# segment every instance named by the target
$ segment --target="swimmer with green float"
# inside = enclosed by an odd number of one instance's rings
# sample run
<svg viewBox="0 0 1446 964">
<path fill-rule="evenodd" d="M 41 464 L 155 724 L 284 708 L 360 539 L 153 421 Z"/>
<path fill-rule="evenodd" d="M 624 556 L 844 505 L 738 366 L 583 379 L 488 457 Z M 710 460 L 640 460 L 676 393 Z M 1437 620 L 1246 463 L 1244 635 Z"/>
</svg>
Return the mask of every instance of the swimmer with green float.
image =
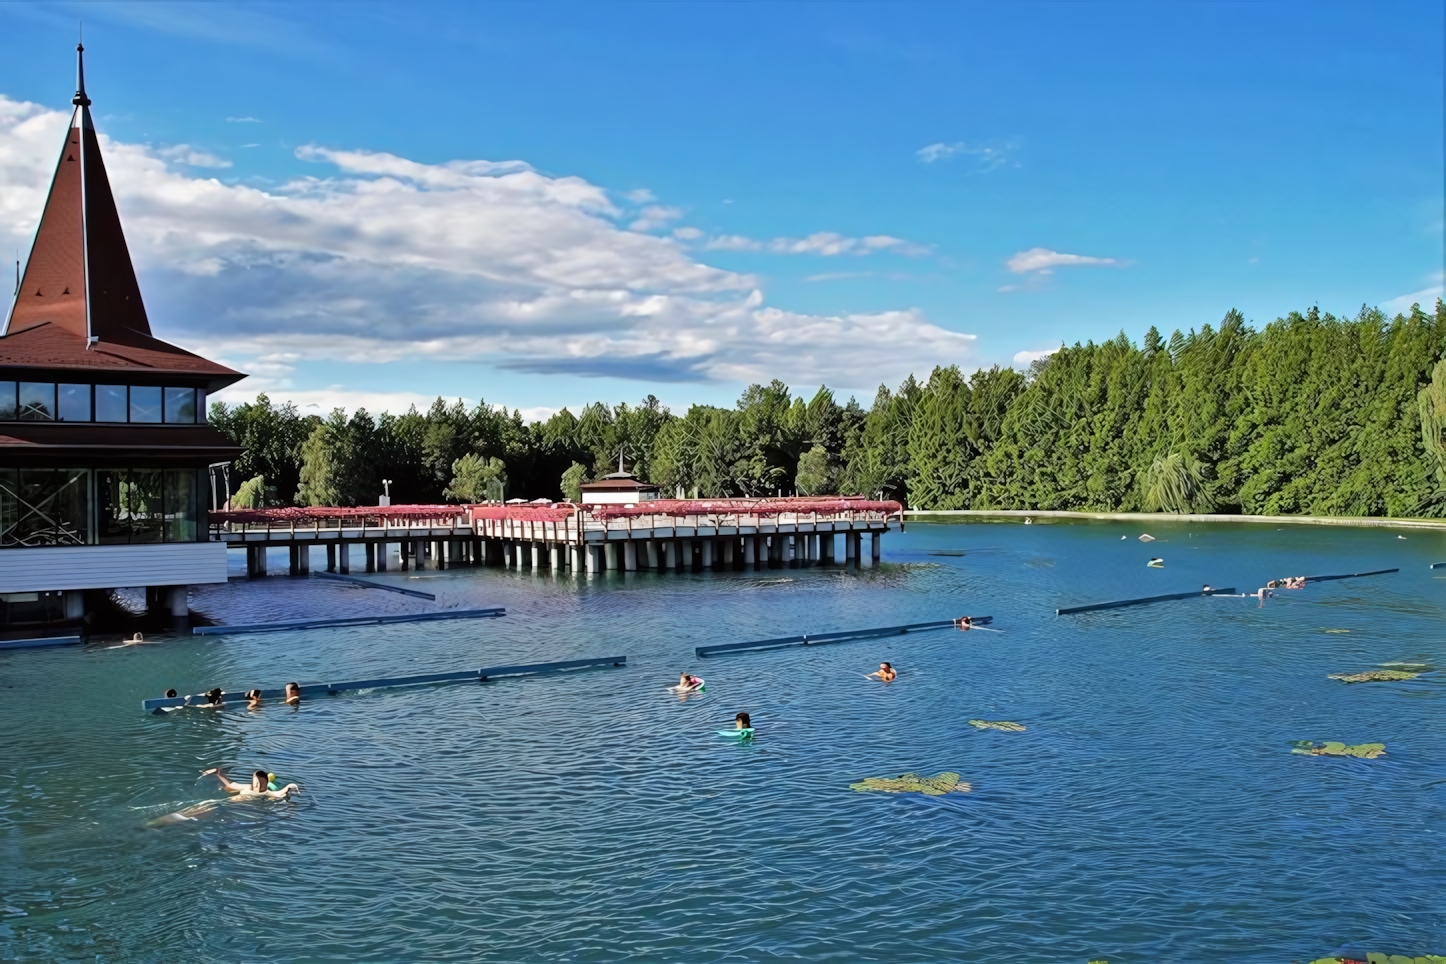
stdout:
<svg viewBox="0 0 1446 964">
<path fill-rule="evenodd" d="M 215 775 L 221 781 L 223 788 L 236 796 L 220 800 L 206 800 L 148 821 L 147 826 L 157 827 L 195 821 L 204 815 L 231 801 L 287 800 L 292 793 L 299 792 L 299 787 L 294 782 L 278 788 L 275 782 L 277 775 L 263 771 L 255 771 L 249 786 L 236 783 L 226 778 L 218 767 L 202 771 L 202 776 Z"/>
<path fill-rule="evenodd" d="M 254 772 L 249 786 L 230 781 L 219 768 L 212 768 L 201 772 L 201 776 L 215 775 L 228 793 L 237 794 L 238 799 L 261 798 L 276 800 L 287 799 L 292 792 L 299 792 L 299 786 L 293 782 L 278 788 L 275 783 L 275 774 L 259 770 Z"/>
<path fill-rule="evenodd" d="M 751 723 L 750 715 L 746 712 L 738 712 L 735 717 L 735 722 L 733 730 L 719 730 L 717 735 L 742 740 L 752 739 L 754 733 L 754 729 Z"/>
<path fill-rule="evenodd" d="M 673 689 L 680 693 L 703 692 L 705 687 L 705 682 L 702 678 L 686 673 L 681 673 L 678 685 Z"/>
</svg>

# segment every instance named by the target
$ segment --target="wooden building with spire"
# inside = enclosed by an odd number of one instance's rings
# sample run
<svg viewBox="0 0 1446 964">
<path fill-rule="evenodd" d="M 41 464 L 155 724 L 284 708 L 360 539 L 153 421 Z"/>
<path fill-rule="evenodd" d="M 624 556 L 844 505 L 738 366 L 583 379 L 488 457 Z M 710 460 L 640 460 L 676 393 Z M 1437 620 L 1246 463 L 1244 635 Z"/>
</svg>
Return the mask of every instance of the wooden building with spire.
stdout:
<svg viewBox="0 0 1446 964">
<path fill-rule="evenodd" d="M 84 82 L 83 47 L 78 47 L 74 110 L 30 253 L 0 332 L 0 631 L 8 625 L 74 621 L 84 618 L 86 591 L 145 586 L 152 604 L 184 617 L 187 585 L 226 581 L 225 545 L 208 540 L 209 465 L 234 459 L 241 451 L 205 421 L 208 396 L 245 376 L 153 336 L 99 147 Z"/>
</svg>

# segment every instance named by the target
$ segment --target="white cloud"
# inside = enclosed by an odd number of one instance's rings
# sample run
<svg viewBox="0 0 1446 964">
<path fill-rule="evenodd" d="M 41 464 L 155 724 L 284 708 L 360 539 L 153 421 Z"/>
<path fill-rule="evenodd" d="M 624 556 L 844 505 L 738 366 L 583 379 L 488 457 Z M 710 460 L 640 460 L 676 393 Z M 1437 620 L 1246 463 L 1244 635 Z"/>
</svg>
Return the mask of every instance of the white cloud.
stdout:
<svg viewBox="0 0 1446 964">
<path fill-rule="evenodd" d="M 351 414 L 362 407 L 374 416 L 382 412 L 405 414 L 413 405 L 420 411 L 427 411 L 438 396 L 412 392 L 386 392 L 349 389 L 339 385 L 317 390 L 303 390 L 254 384 L 254 378 L 212 396 L 210 400 L 234 405 L 254 401 L 258 394 L 265 392 L 274 405 L 281 405 L 289 401 L 304 415 L 313 414 L 327 416 L 334 408 L 342 408 Z M 477 400 L 462 398 L 462 403 L 469 408 L 475 406 Z M 445 403 L 451 404 L 455 399 L 444 398 Z"/>
<path fill-rule="evenodd" d="M 653 202 L 657 200 L 656 196 L 652 191 L 645 189 L 636 189 L 623 194 L 624 198 L 636 204 L 645 204 Z"/>
<path fill-rule="evenodd" d="M 1409 313 L 1412 306 L 1418 304 L 1427 312 L 1433 311 L 1436 300 L 1443 298 L 1443 272 L 1437 272 L 1433 277 L 1435 282 L 1422 290 L 1392 298 L 1381 305 L 1381 309 L 1389 316 Z"/>
<path fill-rule="evenodd" d="M 695 227 L 683 227 L 672 230 L 672 236 L 680 240 L 687 241 L 697 240 L 703 236 L 703 232 Z"/>
<path fill-rule="evenodd" d="M 226 121 L 229 123 L 263 123 L 258 119 L 250 116 L 234 117 L 227 116 Z"/>
<path fill-rule="evenodd" d="M 641 209 L 638 218 L 629 225 L 629 229 L 635 231 L 649 231 L 664 227 L 669 223 L 681 217 L 683 212 L 677 208 L 658 205 L 650 205 Z"/>
<path fill-rule="evenodd" d="M 770 241 L 763 241 L 737 235 L 723 235 L 710 239 L 705 246 L 709 250 L 756 251 L 782 254 L 811 254 L 820 256 L 861 255 L 882 251 L 887 251 L 912 256 L 921 256 L 928 253 L 928 247 L 887 235 L 878 235 L 855 238 L 831 232 L 817 232 L 803 238 L 777 238 Z"/>
<path fill-rule="evenodd" d="M 232 161 L 217 156 L 205 151 L 193 148 L 189 145 L 181 144 L 157 148 L 153 151 L 157 156 L 173 162 L 193 167 L 212 168 L 228 168 L 232 166 Z"/>
<path fill-rule="evenodd" d="M 1049 357 L 1061 349 L 1057 347 L 1052 349 L 1035 351 L 1027 350 L 1016 352 L 1012 362 L 1014 368 L 1022 370 L 1028 369 L 1032 362 Z"/>
<path fill-rule="evenodd" d="M 1116 259 L 1060 253 L 1047 249 L 1037 247 L 1014 254 L 1006 263 L 1010 271 L 1021 274 L 1031 272 L 1049 273 L 1052 268 L 1059 266 L 1118 266 L 1122 263 Z"/>
<path fill-rule="evenodd" d="M 428 165 L 387 153 L 305 147 L 296 156 L 315 163 L 317 173 L 269 190 L 202 177 L 170 165 L 155 147 L 104 140 L 107 166 L 157 334 L 258 376 L 238 386 L 243 392 L 294 380 L 298 369 L 319 358 L 374 363 L 403 359 L 480 361 L 514 371 L 631 378 L 648 382 L 724 381 L 770 379 L 867 389 L 943 363 L 966 362 L 973 337 L 940 328 L 915 309 L 864 314 L 808 315 L 768 306 L 753 277 L 701 263 L 673 238 L 625 230 L 607 190 L 576 177 L 548 177 L 517 161 L 460 160 Z M 69 113 L 0 98 L 0 246 L 27 248 L 42 207 Z M 771 249 L 830 254 L 909 250 L 908 242 L 882 235 L 858 239 L 822 234 L 767 243 Z"/>
<path fill-rule="evenodd" d="M 965 157 L 973 160 L 979 170 L 991 170 L 1004 165 L 1007 160 L 1008 148 L 982 145 L 972 145 L 965 142 L 945 143 L 940 142 L 928 145 L 916 151 L 916 157 L 922 163 L 929 164 L 958 157 Z"/>
</svg>

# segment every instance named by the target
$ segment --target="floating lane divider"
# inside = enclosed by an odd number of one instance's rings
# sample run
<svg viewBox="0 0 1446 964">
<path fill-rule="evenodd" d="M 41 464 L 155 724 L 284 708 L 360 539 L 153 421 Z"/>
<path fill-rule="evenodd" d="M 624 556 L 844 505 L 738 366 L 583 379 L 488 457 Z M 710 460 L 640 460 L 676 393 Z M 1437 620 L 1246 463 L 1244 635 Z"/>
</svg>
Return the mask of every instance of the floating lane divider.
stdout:
<svg viewBox="0 0 1446 964">
<path fill-rule="evenodd" d="M 1056 615 L 1063 615 L 1119 608 L 1168 601 L 1180 600 L 1208 596 L 1233 594 L 1237 591 L 1231 587 L 1227 588 L 1159 595 L 1154 596 L 1060 608 L 1056 610 Z"/>
<path fill-rule="evenodd" d="M 1366 577 L 1400 572 L 1399 568 L 1385 569 L 1359 573 L 1317 576 L 1309 576 L 1305 577 L 1306 583 L 1339 580 Z"/>
<path fill-rule="evenodd" d="M 369 588 L 388 591 L 431 601 L 435 601 L 436 596 L 430 593 L 376 582 L 348 575 L 323 572 L 316 572 L 311 575 L 317 578 L 348 582 Z"/>
<path fill-rule="evenodd" d="M 198 626 L 192 629 L 193 635 L 215 635 L 270 632 L 286 630 L 356 626 L 399 623 L 500 617 L 505 615 L 505 607 L 480 609 L 455 609 L 421 613 L 327 619 L 301 620 L 271 623 L 228 625 Z"/>
<path fill-rule="evenodd" d="M 954 619 L 869 629 L 785 637 L 728 644 L 723 644 L 695 647 L 696 657 L 704 657 L 750 651 L 757 651 L 877 638 L 949 628 L 958 624 Z M 969 617 L 973 625 L 982 626 L 992 622 L 992 616 Z"/>
<path fill-rule="evenodd" d="M 61 636 L 0 640 L 0 650 L 45 647 L 63 645 L 76 645 L 81 643 L 83 639 L 78 635 Z"/>
<path fill-rule="evenodd" d="M 303 684 L 299 688 L 302 699 L 325 695 L 336 695 L 342 692 L 457 682 L 488 682 L 504 678 L 538 675 L 594 668 L 626 666 L 627 656 L 608 657 L 482 668 L 478 670 L 391 677 L 333 683 Z M 207 702 L 204 694 L 181 697 L 144 699 L 141 706 L 146 713 L 157 713 L 169 708 L 206 706 Z M 245 690 L 226 690 L 223 697 L 223 705 L 246 703 Z M 260 690 L 262 701 L 285 701 L 284 688 Z"/>
<path fill-rule="evenodd" d="M 1446 567 L 1446 562 L 1432 563 L 1429 568 L 1433 570 L 1439 568 Z"/>
</svg>

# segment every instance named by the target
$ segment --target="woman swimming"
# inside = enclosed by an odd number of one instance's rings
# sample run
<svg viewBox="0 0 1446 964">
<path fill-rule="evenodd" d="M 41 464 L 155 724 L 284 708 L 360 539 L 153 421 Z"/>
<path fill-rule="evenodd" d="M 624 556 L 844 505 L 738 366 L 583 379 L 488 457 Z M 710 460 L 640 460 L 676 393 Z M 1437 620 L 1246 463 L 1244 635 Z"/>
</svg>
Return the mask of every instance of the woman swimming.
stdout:
<svg viewBox="0 0 1446 964">
<path fill-rule="evenodd" d="M 262 697 L 260 689 L 253 689 L 246 692 L 247 705 L 248 709 L 260 708 L 262 701 Z"/>
<path fill-rule="evenodd" d="M 285 687 L 285 703 L 288 705 L 299 705 L 301 701 L 300 689 L 298 683 L 294 682 L 288 682 Z"/>
<path fill-rule="evenodd" d="M 876 677 L 885 682 L 890 682 L 897 678 L 897 671 L 893 668 L 889 662 L 882 662 L 878 671 L 868 674 L 867 677 Z"/>
<path fill-rule="evenodd" d="M 291 793 L 299 791 L 299 786 L 292 782 L 278 789 L 272 789 L 274 775 L 264 771 L 258 770 L 253 773 L 250 784 L 246 785 L 229 780 L 219 768 L 212 768 L 201 772 L 201 776 L 215 775 L 227 792 L 237 794 L 239 798 L 261 798 L 277 800 L 287 799 Z"/>
<path fill-rule="evenodd" d="M 216 709 L 220 709 L 224 708 L 224 691 L 220 688 L 214 688 L 205 694 L 206 703 L 200 704 L 201 708 Z"/>
<path fill-rule="evenodd" d="M 678 685 L 674 689 L 678 692 L 682 693 L 695 692 L 701 690 L 705 682 L 702 678 L 686 673 L 681 673 Z"/>
<path fill-rule="evenodd" d="M 752 727 L 750 715 L 746 712 L 738 712 L 735 717 L 735 729 L 744 730 L 750 730 L 754 727 Z"/>
</svg>

